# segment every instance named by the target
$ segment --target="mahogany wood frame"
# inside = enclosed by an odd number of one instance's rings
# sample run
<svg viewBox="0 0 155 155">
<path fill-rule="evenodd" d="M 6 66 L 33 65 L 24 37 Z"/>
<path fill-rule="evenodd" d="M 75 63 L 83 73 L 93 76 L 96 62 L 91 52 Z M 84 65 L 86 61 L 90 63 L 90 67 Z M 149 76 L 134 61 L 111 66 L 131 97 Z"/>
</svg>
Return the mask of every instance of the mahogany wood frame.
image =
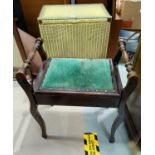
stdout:
<svg viewBox="0 0 155 155">
<path fill-rule="evenodd" d="M 133 69 L 131 62 L 129 62 L 128 56 L 125 50 L 125 43 L 123 40 L 119 40 L 119 48 L 118 52 L 115 57 L 111 62 L 113 63 L 111 63 L 112 76 L 115 77 L 116 82 L 112 83 L 115 85 L 116 91 L 111 93 L 109 92 L 86 92 L 68 91 L 62 90 L 62 91 L 40 90 L 39 87 L 40 79 L 38 81 L 38 77 L 41 78 L 43 78 L 48 66 L 49 61 L 42 47 L 42 43 L 43 43 L 42 39 L 38 38 L 36 41 L 33 51 L 26 60 L 22 67 L 19 70 L 16 75 L 16 78 L 18 82 L 24 90 L 28 97 L 30 102 L 30 111 L 35 120 L 37 121 L 41 128 L 43 138 L 47 138 L 46 127 L 43 119 L 37 109 L 38 105 L 44 104 L 51 105 L 66 105 L 79 106 L 102 107 L 113 107 L 118 108 L 118 115 L 114 121 L 114 122 L 111 129 L 111 134 L 109 139 L 110 143 L 115 141 L 114 136 L 116 131 L 120 124 L 124 121 L 125 117 L 125 108 L 126 102 L 128 98 L 137 85 L 138 81 L 138 77 Z M 39 75 L 35 78 L 32 75 L 32 81 L 28 82 L 26 78 L 27 71 L 29 68 L 31 64 L 31 62 L 35 55 L 36 51 L 39 51 L 39 53 L 43 61 L 43 63 L 41 67 Z M 125 66 L 128 73 L 127 78 L 128 76 L 128 81 L 124 89 L 122 85 L 118 69 L 118 64 L 122 56 L 123 56 L 124 60 L 125 60 L 126 64 Z M 40 74 L 42 76 L 40 77 L 39 76 Z"/>
</svg>

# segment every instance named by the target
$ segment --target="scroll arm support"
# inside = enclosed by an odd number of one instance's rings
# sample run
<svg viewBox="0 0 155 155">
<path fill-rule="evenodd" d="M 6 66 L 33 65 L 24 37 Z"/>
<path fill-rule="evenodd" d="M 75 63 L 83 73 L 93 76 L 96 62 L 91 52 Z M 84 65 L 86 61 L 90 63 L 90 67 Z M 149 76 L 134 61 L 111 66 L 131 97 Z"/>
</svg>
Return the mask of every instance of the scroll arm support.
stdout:
<svg viewBox="0 0 155 155">
<path fill-rule="evenodd" d="M 36 51 L 40 49 L 41 48 L 40 44 L 41 46 L 41 40 L 37 39 L 35 45 L 33 49 L 33 52 L 30 53 L 28 57 L 25 61 L 25 62 L 19 70 L 16 75 L 16 79 L 20 85 L 24 90 L 28 97 L 30 102 L 30 111 L 33 117 L 38 123 L 40 126 L 42 132 L 42 136 L 43 138 L 47 138 L 46 127 L 44 121 L 39 112 L 37 108 L 37 104 L 35 96 L 32 94 L 34 94 L 33 89 L 32 83 L 28 82 L 27 77 L 26 79 L 27 74 L 27 70 L 29 70 L 29 67 L 34 57 L 35 57 Z"/>
<path fill-rule="evenodd" d="M 118 115 L 114 121 L 112 125 L 110 138 L 109 141 L 109 142 L 113 143 L 115 140 L 114 135 L 115 137 L 115 133 L 120 124 L 124 121 L 125 117 L 125 105 L 129 97 L 136 87 L 138 83 L 138 78 L 135 72 L 133 71 L 131 71 L 128 75 L 128 81 L 126 87 L 124 88 L 123 89 L 121 93 L 121 97 L 118 108 Z"/>
<path fill-rule="evenodd" d="M 33 90 L 32 87 L 29 82 L 28 82 L 24 73 L 22 69 L 21 71 L 20 71 L 16 74 L 16 78 L 21 87 L 23 88 L 29 99 L 30 103 L 30 111 L 33 117 L 38 123 L 40 127 L 42 132 L 42 136 L 43 138 L 47 138 L 46 127 L 44 121 L 39 112 L 37 108 L 37 105 L 36 100 L 33 94 Z"/>
<path fill-rule="evenodd" d="M 130 62 L 127 54 L 125 50 L 125 42 L 123 40 L 119 40 L 119 50 L 113 61 L 114 63 L 114 65 L 118 65 L 118 64 L 120 60 L 122 55 L 124 57 L 124 61 L 126 62 L 125 66 L 128 73 L 127 77 L 128 79 L 128 81 L 125 87 L 121 91 L 121 96 L 118 107 L 118 115 L 114 121 L 112 125 L 110 138 L 109 141 L 109 142 L 113 143 L 115 140 L 114 135 L 115 137 L 115 133 L 120 124 L 124 121 L 125 115 L 125 105 L 132 92 L 133 92 L 136 87 L 138 83 L 138 77 L 135 71 L 134 71 L 132 63 Z"/>
</svg>

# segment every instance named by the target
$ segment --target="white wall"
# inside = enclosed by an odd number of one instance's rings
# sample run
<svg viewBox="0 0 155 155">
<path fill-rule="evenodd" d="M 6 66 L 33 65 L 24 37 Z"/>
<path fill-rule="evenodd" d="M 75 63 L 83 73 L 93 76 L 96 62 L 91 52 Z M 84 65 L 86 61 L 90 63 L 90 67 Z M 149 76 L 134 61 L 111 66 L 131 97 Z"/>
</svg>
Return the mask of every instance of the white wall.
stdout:
<svg viewBox="0 0 155 155">
<path fill-rule="evenodd" d="M 17 67 L 17 68 L 22 66 L 23 61 L 22 60 L 21 56 L 19 52 L 19 50 L 16 43 L 14 36 L 13 38 L 13 67 Z"/>
</svg>

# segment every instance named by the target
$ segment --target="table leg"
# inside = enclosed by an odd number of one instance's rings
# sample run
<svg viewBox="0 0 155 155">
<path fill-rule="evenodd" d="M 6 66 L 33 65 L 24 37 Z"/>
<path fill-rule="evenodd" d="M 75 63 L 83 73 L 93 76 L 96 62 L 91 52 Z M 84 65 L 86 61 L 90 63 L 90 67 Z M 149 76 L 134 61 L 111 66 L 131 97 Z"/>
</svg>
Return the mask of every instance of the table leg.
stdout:
<svg viewBox="0 0 155 155">
<path fill-rule="evenodd" d="M 46 127 L 43 119 L 38 110 L 36 105 L 34 105 L 30 104 L 30 111 L 34 119 L 37 121 L 41 128 L 42 133 L 42 137 L 45 138 L 47 138 Z"/>
<path fill-rule="evenodd" d="M 121 114 L 122 113 L 118 114 L 118 115 L 114 121 L 111 129 L 111 133 L 109 141 L 111 143 L 115 142 L 115 140 L 114 136 L 116 131 L 119 126 L 124 120 L 124 114 L 123 113 Z"/>
</svg>

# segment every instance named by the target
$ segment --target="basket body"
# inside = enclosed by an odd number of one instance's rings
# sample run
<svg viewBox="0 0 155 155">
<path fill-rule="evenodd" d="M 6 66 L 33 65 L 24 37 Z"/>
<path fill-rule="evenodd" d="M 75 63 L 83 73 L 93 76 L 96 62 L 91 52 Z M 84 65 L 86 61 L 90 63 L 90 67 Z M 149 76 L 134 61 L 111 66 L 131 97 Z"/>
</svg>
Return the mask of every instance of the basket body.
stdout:
<svg viewBox="0 0 155 155">
<path fill-rule="evenodd" d="M 86 5 L 44 5 L 38 18 L 39 27 L 41 36 L 44 40 L 44 48 L 47 53 L 48 57 L 58 57 L 81 58 L 104 58 L 106 57 L 109 38 L 111 16 L 108 13 L 105 8 L 102 4 L 90 4 Z"/>
</svg>

